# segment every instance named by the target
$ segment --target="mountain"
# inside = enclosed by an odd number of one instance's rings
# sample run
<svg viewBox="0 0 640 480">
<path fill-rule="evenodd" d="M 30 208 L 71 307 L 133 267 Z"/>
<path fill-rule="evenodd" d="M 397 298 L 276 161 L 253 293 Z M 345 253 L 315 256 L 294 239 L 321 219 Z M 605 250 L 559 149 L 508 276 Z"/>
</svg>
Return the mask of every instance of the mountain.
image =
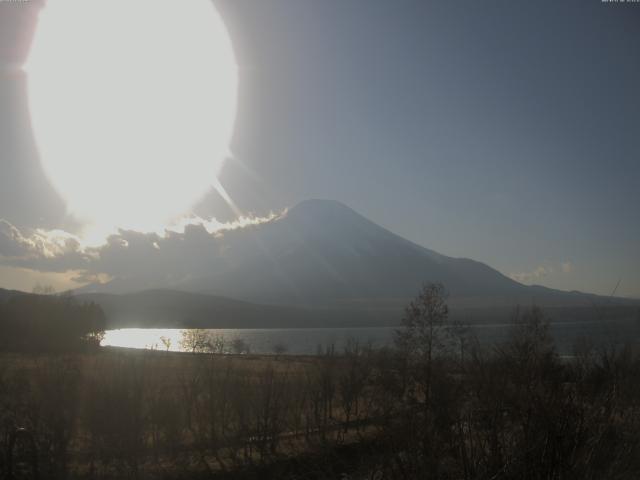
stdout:
<svg viewBox="0 0 640 480">
<path fill-rule="evenodd" d="M 305 307 L 379 311 L 384 309 L 395 312 L 419 291 L 424 282 L 442 282 L 450 294 L 450 305 L 459 308 L 499 307 L 504 308 L 535 303 L 542 306 L 565 307 L 585 307 L 604 302 L 630 303 L 622 299 L 613 300 L 577 292 L 565 292 L 538 286 L 524 286 L 485 264 L 470 259 L 449 257 L 409 241 L 372 222 L 345 205 L 332 200 L 307 200 L 290 209 L 280 216 L 268 222 L 225 231 L 216 236 L 216 253 L 220 258 L 210 272 L 169 284 L 154 285 L 154 288 L 169 288 L 197 294 L 227 297 L 253 303 Z M 150 282 L 134 277 L 117 279 L 106 285 L 84 289 L 108 292 L 133 292 L 147 289 Z"/>
<path fill-rule="evenodd" d="M 74 295 L 77 302 L 94 302 L 101 306 L 106 316 L 108 329 L 127 328 L 280 328 L 397 326 L 402 316 L 402 304 L 388 304 L 317 307 L 293 307 L 255 304 L 224 297 L 171 290 L 147 290 L 128 294 L 89 293 Z M 550 321 L 561 322 L 592 321 L 604 319 L 610 320 L 636 318 L 638 307 L 616 305 L 601 309 L 590 307 L 550 307 L 544 309 Z M 509 321 L 513 314 L 513 307 L 492 306 L 487 308 L 452 308 L 451 313 L 452 320 L 468 323 L 499 323 Z M 38 298 L 34 294 L 0 289 L 0 304 L 18 294 Z"/>
<path fill-rule="evenodd" d="M 179 287 L 188 291 L 217 294 L 250 301 L 279 304 L 356 306 L 360 304 L 401 305 L 414 296 L 424 282 L 442 282 L 450 294 L 452 303 L 467 307 L 491 307 L 535 303 L 553 306 L 590 305 L 597 297 L 576 292 L 563 292 L 542 287 L 522 285 L 483 263 L 469 259 L 449 257 L 409 241 L 381 227 L 339 202 L 327 200 L 307 200 L 292 208 L 279 218 L 267 223 L 229 232 L 225 252 L 229 267 L 205 277 L 192 280 Z"/>
<path fill-rule="evenodd" d="M 13 290 L 0 289 L 0 302 L 3 302 L 9 299 L 14 296 L 19 295 L 25 295 L 26 293 L 24 292 Z"/>
<path fill-rule="evenodd" d="M 543 307 L 555 321 L 601 318 L 600 307 L 609 306 L 608 315 L 629 316 L 640 302 L 616 298 L 608 298 L 577 292 L 564 292 L 540 286 L 524 286 L 482 263 L 470 259 L 449 257 L 409 241 L 376 224 L 339 202 L 324 200 L 308 200 L 299 204 L 273 220 L 209 235 L 204 229 L 198 230 L 200 241 L 195 259 L 203 264 L 198 274 L 188 267 L 182 280 L 166 281 L 172 276 L 131 276 L 116 279 L 105 285 L 89 286 L 76 292 L 80 301 L 95 301 L 105 311 L 110 328 L 127 327 L 183 327 L 232 328 L 393 325 L 401 318 L 403 308 L 425 282 L 442 282 L 447 290 L 453 319 L 472 322 L 508 321 L 515 306 L 536 304 Z M 0 301 L 17 293 L 0 289 Z"/>
</svg>

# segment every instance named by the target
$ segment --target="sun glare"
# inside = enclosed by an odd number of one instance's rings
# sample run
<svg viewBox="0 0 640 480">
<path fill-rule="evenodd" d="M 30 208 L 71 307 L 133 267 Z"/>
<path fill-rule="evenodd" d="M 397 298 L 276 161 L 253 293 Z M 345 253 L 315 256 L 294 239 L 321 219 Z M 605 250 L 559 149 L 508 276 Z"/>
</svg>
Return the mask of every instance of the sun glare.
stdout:
<svg viewBox="0 0 640 480">
<path fill-rule="evenodd" d="M 91 228 L 106 231 L 117 228 L 153 229 L 188 210 L 210 188 L 217 183 L 217 174 L 226 156 L 235 118 L 237 90 L 237 69 L 228 33 L 210 0 L 54 0 L 42 9 L 27 66 L 30 108 L 33 126 L 44 169 L 53 185 L 66 201 L 69 211 Z"/>
</svg>

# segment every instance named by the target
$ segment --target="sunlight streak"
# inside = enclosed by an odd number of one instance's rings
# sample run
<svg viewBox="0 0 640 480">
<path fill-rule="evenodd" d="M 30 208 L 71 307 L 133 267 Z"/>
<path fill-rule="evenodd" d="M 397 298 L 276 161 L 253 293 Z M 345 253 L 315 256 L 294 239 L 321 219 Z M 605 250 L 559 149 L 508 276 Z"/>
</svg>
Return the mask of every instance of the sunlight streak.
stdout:
<svg viewBox="0 0 640 480">
<path fill-rule="evenodd" d="M 216 191 L 223 199 L 232 210 L 238 219 L 243 216 L 242 212 L 237 206 L 232 199 L 226 190 L 217 178 L 216 178 L 213 184 L 213 187 Z"/>
</svg>

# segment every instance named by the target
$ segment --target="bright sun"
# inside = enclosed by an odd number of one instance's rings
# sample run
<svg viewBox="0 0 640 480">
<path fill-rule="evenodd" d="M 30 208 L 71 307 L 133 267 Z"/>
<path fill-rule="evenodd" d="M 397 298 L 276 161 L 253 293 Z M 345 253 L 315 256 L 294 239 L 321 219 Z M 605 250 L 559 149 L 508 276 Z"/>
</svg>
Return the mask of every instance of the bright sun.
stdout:
<svg viewBox="0 0 640 480">
<path fill-rule="evenodd" d="M 217 174 L 227 154 L 235 117 L 237 93 L 237 70 L 229 36 L 210 0 L 54 0 L 42 10 L 27 66 L 32 123 L 44 168 L 52 183 L 66 201 L 70 212 L 96 230 L 106 232 L 117 227 L 152 231 L 188 209 L 216 182 Z"/>
</svg>

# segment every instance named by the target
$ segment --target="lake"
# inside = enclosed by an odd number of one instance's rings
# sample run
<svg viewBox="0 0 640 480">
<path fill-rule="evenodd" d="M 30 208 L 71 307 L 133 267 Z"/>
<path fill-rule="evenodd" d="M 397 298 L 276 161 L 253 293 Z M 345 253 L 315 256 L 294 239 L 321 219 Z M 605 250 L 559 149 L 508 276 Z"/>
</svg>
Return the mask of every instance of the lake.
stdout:
<svg viewBox="0 0 640 480">
<path fill-rule="evenodd" d="M 307 328 L 285 329 L 213 329 L 208 331 L 213 335 L 223 337 L 228 350 L 234 340 L 241 339 L 249 346 L 252 353 L 261 354 L 272 354 L 276 345 L 285 345 L 287 354 L 316 354 L 319 346 L 324 347 L 334 345 L 337 351 L 341 351 L 350 338 L 379 347 L 392 344 L 393 334 L 397 327 L 372 327 L 368 328 Z M 573 346 L 578 339 L 587 338 L 597 344 L 623 343 L 628 342 L 640 344 L 640 326 L 635 320 L 616 320 L 612 321 L 567 322 L 551 323 L 551 331 L 560 354 L 570 356 L 573 352 Z M 144 349 L 168 349 L 162 338 L 168 343 L 170 351 L 181 351 L 180 342 L 184 329 L 150 329 L 128 328 L 107 331 L 101 345 L 106 346 L 113 346 Z M 510 324 L 483 324 L 470 327 L 483 345 L 496 344 L 508 338 Z"/>
</svg>

